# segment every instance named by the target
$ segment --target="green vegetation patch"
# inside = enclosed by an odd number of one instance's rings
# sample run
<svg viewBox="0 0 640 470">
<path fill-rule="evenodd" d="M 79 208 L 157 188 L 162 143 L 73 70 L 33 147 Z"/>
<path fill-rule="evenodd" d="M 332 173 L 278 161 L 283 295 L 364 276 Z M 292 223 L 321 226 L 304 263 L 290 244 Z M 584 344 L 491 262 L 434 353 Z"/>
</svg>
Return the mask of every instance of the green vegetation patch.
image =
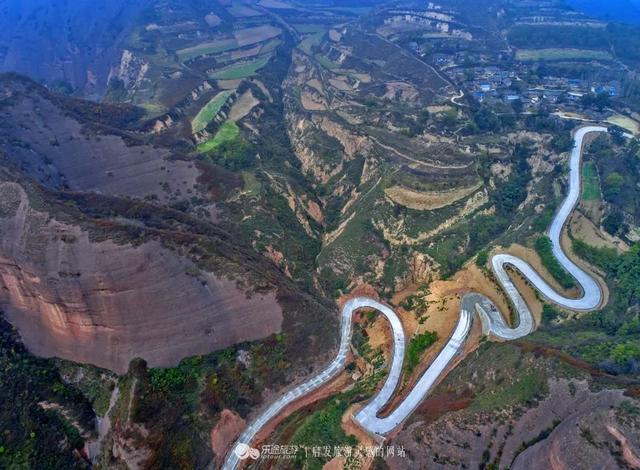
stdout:
<svg viewBox="0 0 640 470">
<path fill-rule="evenodd" d="M 556 347 L 612 374 L 637 374 L 637 365 L 640 359 L 640 318 L 637 312 L 640 305 L 640 244 L 636 244 L 627 253 L 619 254 L 613 248 L 596 248 L 578 240 L 573 240 L 573 249 L 576 254 L 604 271 L 610 293 L 609 303 L 604 309 L 586 314 L 576 320 L 563 322 L 559 325 L 544 325 L 530 337 L 532 340 Z"/>
<path fill-rule="evenodd" d="M 574 60 L 611 60 L 612 56 L 609 52 L 602 50 L 592 50 L 568 48 L 568 49 L 551 48 L 547 49 L 520 49 L 516 51 L 516 59 L 520 61 L 549 61 Z"/>
<path fill-rule="evenodd" d="M 227 101 L 230 96 L 234 93 L 234 90 L 227 90 L 219 93 L 206 104 L 197 114 L 192 121 L 192 131 L 196 133 L 204 130 L 211 120 L 215 118 Z"/>
<path fill-rule="evenodd" d="M 78 388 L 91 403 L 94 410 L 100 416 L 105 416 L 109 407 L 111 395 L 114 387 L 117 382 L 117 376 L 112 372 L 89 365 L 85 364 L 79 364 L 61 359 L 54 359 L 53 361 L 58 369 L 63 380 L 68 384 L 73 385 Z"/>
<path fill-rule="evenodd" d="M 308 54 L 312 54 L 312 51 L 314 47 L 318 46 L 321 42 L 325 32 L 319 32 L 310 35 L 303 39 L 298 46 L 301 50 Z"/>
<path fill-rule="evenodd" d="M 325 68 L 329 70 L 334 70 L 339 68 L 339 66 L 335 63 L 325 56 L 320 54 L 316 54 L 315 58 L 320 65 Z"/>
<path fill-rule="evenodd" d="M 532 25 L 523 25 L 515 25 L 508 33 L 508 39 L 511 44 L 517 47 L 536 49 L 557 48 L 577 48 L 590 50 L 595 49 L 607 49 L 609 45 L 607 35 L 605 28 L 597 28 L 576 26 Z"/>
<path fill-rule="evenodd" d="M 411 373 L 419 363 L 422 355 L 427 349 L 437 341 L 438 337 L 437 333 L 435 332 L 426 331 L 425 333 L 414 335 L 410 341 L 406 351 L 405 364 L 405 370 L 407 374 Z"/>
<path fill-rule="evenodd" d="M 190 47 L 178 50 L 177 53 L 179 59 L 184 62 L 185 61 L 202 56 L 220 53 L 236 49 L 240 47 L 234 38 L 226 39 L 202 43 L 195 46 Z"/>
<path fill-rule="evenodd" d="M 583 165 L 582 172 L 583 185 L 582 192 L 582 200 L 587 201 L 600 200 L 600 187 L 596 167 L 592 162 L 587 162 Z"/>
<path fill-rule="evenodd" d="M 374 8 L 370 6 L 354 6 L 352 7 L 335 7 L 327 8 L 328 11 L 332 11 L 334 12 L 350 14 L 358 16 L 362 16 L 367 14 Z"/>
<path fill-rule="evenodd" d="M 293 24 L 294 27 L 299 33 L 304 34 L 324 32 L 326 28 L 323 24 L 311 24 L 305 23 L 303 24 Z"/>
<path fill-rule="evenodd" d="M 263 67 L 268 63 L 271 56 L 269 55 L 265 55 L 263 56 L 251 61 L 239 63 L 225 67 L 209 74 L 210 78 L 221 80 L 229 80 L 245 78 L 255 75 L 259 69 Z"/>
<path fill-rule="evenodd" d="M 242 173 L 244 185 L 243 189 L 246 195 L 250 197 L 256 197 L 259 195 L 262 188 L 262 185 L 254 173 L 246 171 Z"/>
<path fill-rule="evenodd" d="M 89 403 L 79 390 L 63 381 L 53 361 L 34 357 L 22 344 L 16 332 L 9 323 L 5 321 L 0 312 L 0 385 L 0 430 L 0 468 L 7 469 L 39 468 L 54 469 L 81 468 L 74 455 L 74 450 L 83 448 L 84 442 L 78 431 L 64 415 L 78 423 L 85 429 L 89 430 L 93 429 L 95 416 Z M 44 409 L 42 402 L 50 404 L 50 409 Z"/>
<path fill-rule="evenodd" d="M 354 436 L 347 436 L 341 426 L 341 419 L 351 402 L 345 397 L 341 395 L 330 400 L 327 406 L 309 416 L 296 431 L 291 440 L 291 444 L 310 447 L 317 446 L 323 447 L 330 446 L 331 450 L 335 446 L 347 445 L 356 446 L 358 442 Z M 292 468 L 321 469 L 329 459 L 328 457 L 307 455 L 303 452 L 299 452 L 292 464 Z"/>
<path fill-rule="evenodd" d="M 546 377 L 540 370 L 531 370 L 514 377 L 513 379 L 506 383 L 493 389 L 483 391 L 476 396 L 473 402 L 472 408 L 486 411 L 498 409 L 523 403 L 532 403 L 539 395 L 541 391 L 546 391 L 547 387 Z"/>
<path fill-rule="evenodd" d="M 535 242 L 535 249 L 538 254 L 539 255 L 544 266 L 547 270 L 560 284 L 563 288 L 567 289 L 575 287 L 575 282 L 572 276 L 563 268 L 554 255 L 552 251 L 552 242 L 547 236 L 540 236 Z"/>
<path fill-rule="evenodd" d="M 234 121 L 227 121 L 217 132 L 213 138 L 205 142 L 198 145 L 197 150 L 202 153 L 207 152 L 218 147 L 223 144 L 235 140 L 240 135 L 240 129 Z"/>
<path fill-rule="evenodd" d="M 555 358 L 527 352 L 512 343 L 498 343 L 483 342 L 477 350 L 466 357 L 444 380 L 438 388 L 442 393 L 472 396 L 472 400 L 469 409 L 471 413 L 521 409 L 533 406 L 548 393 L 548 378 L 553 377 L 573 378 L 583 376 L 580 372 Z M 484 371 L 480 375 L 477 371 Z"/>
<path fill-rule="evenodd" d="M 232 170 L 241 170 L 251 165 L 255 153 L 255 149 L 253 144 L 242 136 L 238 127 L 233 121 L 227 121 L 216 134 L 214 138 L 200 145 L 197 149 L 204 154 L 206 159 Z"/>
</svg>

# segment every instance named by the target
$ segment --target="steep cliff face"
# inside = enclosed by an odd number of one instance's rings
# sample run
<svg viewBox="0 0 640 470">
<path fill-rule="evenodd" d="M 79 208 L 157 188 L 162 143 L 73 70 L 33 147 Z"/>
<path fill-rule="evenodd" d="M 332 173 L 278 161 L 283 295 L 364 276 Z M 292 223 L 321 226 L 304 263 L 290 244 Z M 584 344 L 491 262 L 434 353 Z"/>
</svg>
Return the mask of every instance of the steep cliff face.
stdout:
<svg viewBox="0 0 640 470">
<path fill-rule="evenodd" d="M 205 353 L 240 342 L 259 339 L 281 330 L 283 316 L 274 291 L 258 293 L 237 286 L 236 281 L 199 270 L 192 261 L 178 256 L 155 240 L 137 246 L 118 245 L 111 241 L 91 242 L 88 234 L 79 227 L 60 222 L 32 208 L 25 191 L 17 183 L 0 183 L 0 309 L 5 311 L 9 320 L 19 328 L 25 343 L 33 353 L 43 356 L 58 356 L 80 362 L 88 362 L 123 373 L 132 357 L 144 357 L 151 366 L 172 366 L 184 357 Z"/>
</svg>

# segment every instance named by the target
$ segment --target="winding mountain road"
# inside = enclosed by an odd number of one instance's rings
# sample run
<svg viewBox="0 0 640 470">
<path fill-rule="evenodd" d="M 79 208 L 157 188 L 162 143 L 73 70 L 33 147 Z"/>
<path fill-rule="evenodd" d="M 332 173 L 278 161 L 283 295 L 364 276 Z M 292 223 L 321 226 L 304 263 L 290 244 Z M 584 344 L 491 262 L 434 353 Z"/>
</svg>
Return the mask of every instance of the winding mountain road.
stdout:
<svg viewBox="0 0 640 470">
<path fill-rule="evenodd" d="M 570 158 L 569 190 L 548 231 L 555 257 L 581 286 L 582 296 L 578 298 L 567 298 L 557 292 L 526 262 L 514 256 L 506 254 L 495 254 L 491 260 L 491 267 L 497 279 L 510 299 L 518 315 L 518 325 L 514 327 L 509 326 L 495 305 L 486 297 L 477 293 L 466 294 L 462 299 L 459 321 L 451 337 L 433 362 L 398 406 L 388 416 L 378 417 L 379 412 L 390 400 L 400 380 L 406 341 L 401 322 L 392 309 L 376 300 L 364 297 L 353 298 L 345 304 L 342 311 L 340 348 L 337 356 L 327 368 L 309 380 L 285 393 L 248 426 L 235 443 L 223 466 L 224 470 L 234 470 L 247 455 L 246 451 L 260 429 L 290 404 L 318 388 L 339 374 L 344 368 L 351 340 L 353 312 L 362 308 L 373 308 L 385 316 L 390 323 L 393 335 L 392 361 L 387 379 L 373 399 L 354 416 L 354 420 L 369 433 L 382 438 L 400 425 L 419 405 L 452 361 L 462 351 L 477 312 L 482 323 L 483 333 L 505 340 L 513 340 L 527 335 L 535 329 L 534 319 L 527 305 L 507 273 L 505 266 L 510 265 L 519 271 L 547 300 L 565 308 L 584 311 L 596 309 L 601 303 L 603 296 L 597 281 L 568 258 L 561 247 L 561 235 L 564 226 L 580 196 L 580 165 L 584 138 L 588 133 L 607 132 L 607 127 L 587 126 L 577 130 L 574 137 L 574 146 Z"/>
</svg>

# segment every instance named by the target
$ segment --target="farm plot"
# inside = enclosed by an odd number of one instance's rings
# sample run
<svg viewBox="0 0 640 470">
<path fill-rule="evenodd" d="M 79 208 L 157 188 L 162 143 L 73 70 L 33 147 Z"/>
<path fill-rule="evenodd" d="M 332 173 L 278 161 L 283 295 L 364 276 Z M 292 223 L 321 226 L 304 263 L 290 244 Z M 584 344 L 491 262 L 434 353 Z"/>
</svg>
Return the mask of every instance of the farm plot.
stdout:
<svg viewBox="0 0 640 470">
<path fill-rule="evenodd" d="M 324 35 L 324 32 L 318 32 L 308 36 L 302 40 L 298 46 L 301 50 L 310 55 L 312 52 L 312 48 L 320 44 Z"/>
<path fill-rule="evenodd" d="M 531 61 L 544 60 L 548 61 L 569 60 L 611 60 L 612 56 L 608 51 L 600 50 L 572 49 L 574 48 L 562 49 L 557 49 L 551 48 L 549 49 L 519 49 L 516 53 L 516 59 L 522 61 Z"/>
<path fill-rule="evenodd" d="M 197 146 L 197 150 L 204 153 L 214 149 L 225 143 L 234 141 L 239 135 L 240 131 L 235 121 L 227 121 L 218 131 L 213 138 Z"/>
<path fill-rule="evenodd" d="M 582 173 L 583 180 L 582 199 L 584 201 L 594 201 L 600 199 L 600 187 L 596 167 L 592 162 L 587 162 L 583 164 Z"/>
<path fill-rule="evenodd" d="M 236 41 L 239 47 L 243 47 L 265 41 L 276 37 L 281 34 L 281 30 L 274 26 L 266 25 L 256 27 L 243 29 L 234 32 L 235 41 Z"/>
<path fill-rule="evenodd" d="M 210 121 L 215 118 L 227 101 L 230 96 L 234 93 L 234 90 L 227 90 L 219 93 L 206 104 L 197 114 L 192 121 L 192 131 L 196 133 L 204 130 Z"/>
<path fill-rule="evenodd" d="M 261 16 L 262 14 L 256 10 L 239 2 L 233 2 L 231 7 L 227 8 L 227 10 L 233 17 L 238 18 L 243 18 L 257 16 Z"/>
<path fill-rule="evenodd" d="M 223 39 L 215 41 L 206 42 L 190 47 L 178 50 L 177 53 L 178 57 L 182 62 L 202 56 L 220 53 L 232 50 L 240 47 L 235 39 L 231 38 L 227 39 Z"/>
<path fill-rule="evenodd" d="M 261 68 L 267 64 L 271 56 L 268 54 L 257 59 L 232 65 L 219 69 L 214 72 L 209 74 L 211 78 L 219 80 L 230 80 L 246 78 L 254 75 Z"/>
<path fill-rule="evenodd" d="M 294 27 L 299 33 L 304 34 L 323 32 L 327 29 L 323 24 L 300 23 L 301 24 L 293 24 Z"/>
<path fill-rule="evenodd" d="M 237 99 L 231 108 L 229 115 L 229 120 L 238 121 L 242 119 L 248 115 L 253 109 L 256 106 L 261 102 L 254 97 L 251 90 L 247 90 Z"/>
<path fill-rule="evenodd" d="M 278 0 L 260 0 L 259 5 L 265 8 L 278 9 L 292 9 L 295 7 L 294 6 L 286 2 L 285 2 Z"/>
</svg>

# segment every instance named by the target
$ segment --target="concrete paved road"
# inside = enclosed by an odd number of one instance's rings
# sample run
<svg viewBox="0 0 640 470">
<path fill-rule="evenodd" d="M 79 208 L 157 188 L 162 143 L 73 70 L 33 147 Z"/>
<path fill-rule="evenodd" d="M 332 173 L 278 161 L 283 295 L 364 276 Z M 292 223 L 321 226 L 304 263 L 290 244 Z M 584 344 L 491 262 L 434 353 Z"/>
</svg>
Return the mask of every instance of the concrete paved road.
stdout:
<svg viewBox="0 0 640 470">
<path fill-rule="evenodd" d="M 514 256 L 506 254 L 496 254 L 491 261 L 491 267 L 496 277 L 509 297 L 518 315 L 518 325 L 512 328 L 505 322 L 504 318 L 493 303 L 482 294 L 470 293 L 463 297 L 459 321 L 450 339 L 402 402 L 388 415 L 382 418 L 377 415 L 391 398 L 400 380 L 405 348 L 405 338 L 400 320 L 389 307 L 372 299 L 361 297 L 352 299 L 345 304 L 342 312 L 340 345 L 338 355 L 326 369 L 306 382 L 290 390 L 270 406 L 254 421 L 243 432 L 228 455 L 223 468 L 229 470 L 235 469 L 241 461 L 242 452 L 253 440 L 258 431 L 289 404 L 316 389 L 337 375 L 344 367 L 351 339 L 352 313 L 360 308 L 373 308 L 383 314 L 390 323 L 393 334 L 393 354 L 389 374 L 383 386 L 371 401 L 354 416 L 354 420 L 368 432 L 381 438 L 396 428 L 415 410 L 431 389 L 454 357 L 461 352 L 473 322 L 474 312 L 478 314 L 485 334 L 508 340 L 520 338 L 535 330 L 535 323 L 528 307 L 504 269 L 508 264 L 519 270 L 544 297 L 560 306 L 574 310 L 592 310 L 599 306 L 602 300 L 602 293 L 596 281 L 568 258 L 562 249 L 560 241 L 563 227 L 580 196 L 580 165 L 583 140 L 586 134 L 593 132 L 607 132 L 607 128 L 599 126 L 585 126 L 576 131 L 570 162 L 569 190 L 548 231 L 554 254 L 563 267 L 574 277 L 581 287 L 583 295 L 579 298 L 567 298 L 556 292 L 529 264 Z"/>
</svg>

